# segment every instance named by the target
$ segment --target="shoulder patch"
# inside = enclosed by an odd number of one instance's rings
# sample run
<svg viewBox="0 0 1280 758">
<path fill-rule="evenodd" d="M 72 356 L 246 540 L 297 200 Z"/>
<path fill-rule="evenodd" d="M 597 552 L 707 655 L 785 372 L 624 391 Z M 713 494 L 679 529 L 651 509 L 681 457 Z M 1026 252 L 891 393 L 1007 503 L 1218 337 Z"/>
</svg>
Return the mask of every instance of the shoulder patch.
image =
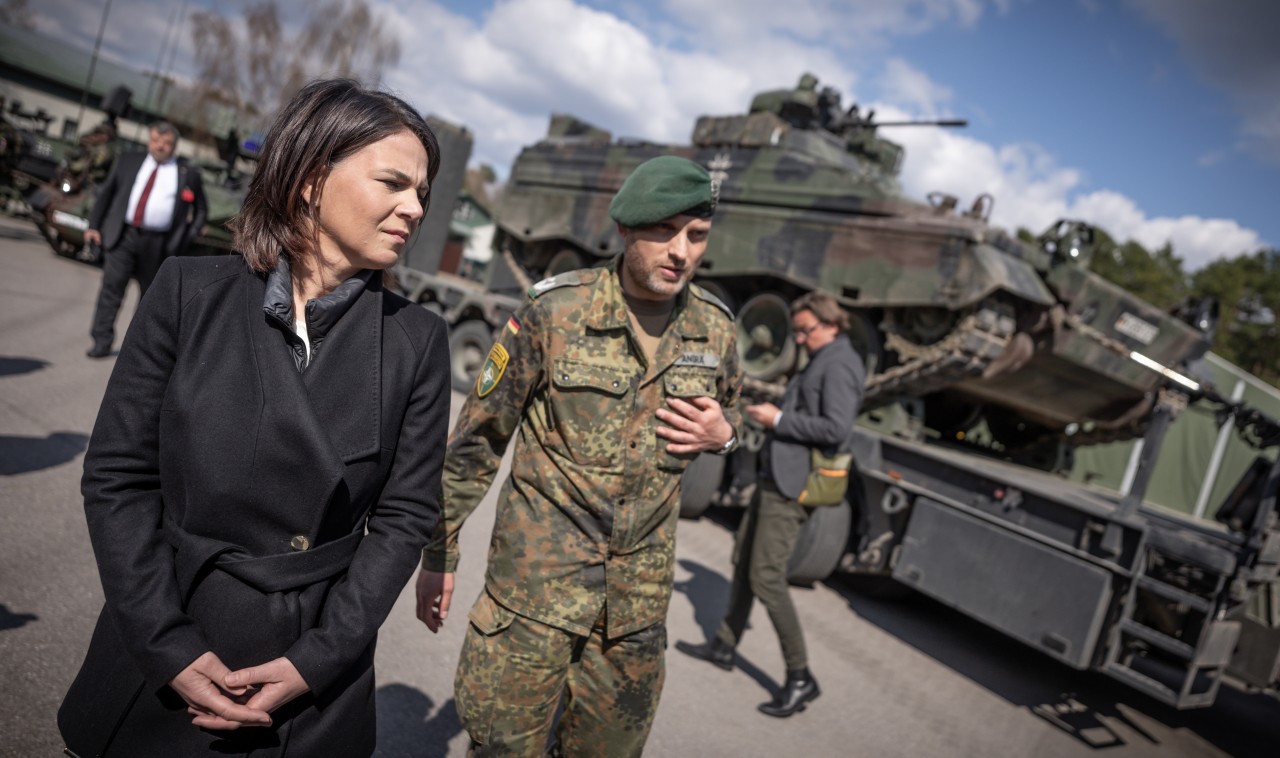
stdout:
<svg viewBox="0 0 1280 758">
<path fill-rule="evenodd" d="M 574 286 L 587 283 L 586 270 L 576 270 L 563 273 L 556 276 L 544 279 L 532 285 L 527 293 L 531 299 L 535 299 L 549 291 L 568 286 Z"/>
<path fill-rule="evenodd" d="M 735 320 L 735 316 L 731 309 L 720 299 L 705 289 L 695 284 L 691 283 L 690 288 L 694 295 L 716 307 L 724 313 L 731 321 Z"/>
<path fill-rule="evenodd" d="M 477 377 L 476 394 L 478 398 L 483 398 L 493 391 L 504 374 L 509 361 L 509 354 L 501 343 L 495 342 L 492 347 L 490 352 Z"/>
</svg>

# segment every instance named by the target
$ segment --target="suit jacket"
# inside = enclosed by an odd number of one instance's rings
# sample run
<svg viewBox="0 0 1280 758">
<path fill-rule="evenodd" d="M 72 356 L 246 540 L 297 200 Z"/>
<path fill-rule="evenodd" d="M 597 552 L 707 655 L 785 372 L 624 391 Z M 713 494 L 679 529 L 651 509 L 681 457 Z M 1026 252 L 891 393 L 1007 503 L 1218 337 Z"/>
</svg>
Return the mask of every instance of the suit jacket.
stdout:
<svg viewBox="0 0 1280 758">
<path fill-rule="evenodd" d="M 146 157 L 146 152 L 130 152 L 122 155 L 117 159 L 106 180 L 100 186 L 89 217 L 89 228 L 101 231 L 103 249 L 109 251 L 119 244 L 126 223 L 125 216 L 134 181 Z M 182 254 L 190 242 L 197 236 L 207 220 L 207 205 L 200 172 L 183 158 L 178 158 L 178 192 L 175 199 L 173 219 L 169 229 L 165 247 L 167 256 Z M 183 199 L 184 190 L 189 190 L 190 201 Z"/>
<path fill-rule="evenodd" d="M 440 481 L 449 413 L 447 332 L 440 318 L 383 289 L 376 275 L 327 335 L 304 372 L 298 371 L 280 328 L 270 323 L 263 309 L 265 281 L 235 256 L 168 258 L 139 306 L 112 373 L 85 459 L 83 489 L 89 531 L 107 600 L 83 668 L 58 714 L 64 738 L 80 756 L 98 754 L 105 739 L 118 754 L 184 755 L 272 746 L 302 755 L 367 755 L 373 750 L 372 659 L 376 632 L 409 578 L 440 511 Z M 284 655 L 293 663 L 313 691 L 277 714 L 276 728 L 213 733 L 194 728 L 166 682 L 209 649 L 233 670 Z M 159 734 L 165 749 L 151 750 L 129 741 Z"/>
<path fill-rule="evenodd" d="M 791 499 L 797 498 L 803 490 L 810 470 L 812 448 L 832 450 L 846 445 L 859 411 L 865 378 L 865 370 L 861 359 L 854 350 L 847 336 L 841 334 L 830 344 L 817 351 L 803 371 L 789 382 L 781 402 L 782 417 L 769 436 L 770 468 L 779 492 Z"/>
</svg>

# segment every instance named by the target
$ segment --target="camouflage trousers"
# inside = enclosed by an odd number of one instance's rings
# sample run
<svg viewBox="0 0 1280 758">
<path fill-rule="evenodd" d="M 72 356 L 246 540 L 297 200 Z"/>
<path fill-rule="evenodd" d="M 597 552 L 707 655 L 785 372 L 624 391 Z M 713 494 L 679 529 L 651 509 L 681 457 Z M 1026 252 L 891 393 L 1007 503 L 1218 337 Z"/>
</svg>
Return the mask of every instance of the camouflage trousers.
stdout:
<svg viewBox="0 0 1280 758">
<path fill-rule="evenodd" d="M 575 758 L 581 756 L 640 756 L 656 711 L 665 676 L 666 628 L 661 624 L 615 639 L 606 639 L 599 628 L 584 637 L 517 615 L 492 599 L 483 592 L 472 609 L 455 681 L 455 697 L 460 720 L 472 739 L 471 756 L 538 756 L 546 754 L 556 710 L 563 696 L 564 709 L 555 730 L 556 741 L 551 754 Z"/>
</svg>

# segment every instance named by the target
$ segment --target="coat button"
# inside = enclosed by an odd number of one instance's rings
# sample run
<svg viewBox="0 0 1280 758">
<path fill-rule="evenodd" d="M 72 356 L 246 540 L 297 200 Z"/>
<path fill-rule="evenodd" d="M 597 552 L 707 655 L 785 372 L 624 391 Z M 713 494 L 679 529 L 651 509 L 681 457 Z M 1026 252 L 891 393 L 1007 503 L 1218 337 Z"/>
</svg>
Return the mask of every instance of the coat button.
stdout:
<svg viewBox="0 0 1280 758">
<path fill-rule="evenodd" d="M 296 551 L 305 551 L 309 549 L 310 545 L 308 537 L 304 535 L 295 535 L 290 541 L 291 548 Z"/>
</svg>

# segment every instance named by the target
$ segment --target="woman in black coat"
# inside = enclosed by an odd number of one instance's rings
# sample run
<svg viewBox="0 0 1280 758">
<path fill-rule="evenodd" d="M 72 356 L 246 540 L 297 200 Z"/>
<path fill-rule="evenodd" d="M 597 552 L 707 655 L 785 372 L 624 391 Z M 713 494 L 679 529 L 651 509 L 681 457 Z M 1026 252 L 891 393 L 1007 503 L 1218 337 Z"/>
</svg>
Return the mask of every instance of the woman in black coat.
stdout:
<svg viewBox="0 0 1280 758">
<path fill-rule="evenodd" d="M 439 158 L 437 141 L 420 115 L 400 99 L 342 80 L 313 82 L 284 107 L 268 134 L 235 231 L 239 257 L 168 259 L 141 303 L 111 376 L 85 460 L 83 487 L 88 524 L 106 600 L 84 664 L 57 716 L 66 744 L 76 755 L 162 756 L 210 754 L 361 756 L 375 748 L 373 658 L 376 633 L 409 577 L 439 513 L 441 469 L 449 411 L 447 336 L 440 318 L 383 289 L 383 271 L 394 264 L 424 213 Z"/>
</svg>

